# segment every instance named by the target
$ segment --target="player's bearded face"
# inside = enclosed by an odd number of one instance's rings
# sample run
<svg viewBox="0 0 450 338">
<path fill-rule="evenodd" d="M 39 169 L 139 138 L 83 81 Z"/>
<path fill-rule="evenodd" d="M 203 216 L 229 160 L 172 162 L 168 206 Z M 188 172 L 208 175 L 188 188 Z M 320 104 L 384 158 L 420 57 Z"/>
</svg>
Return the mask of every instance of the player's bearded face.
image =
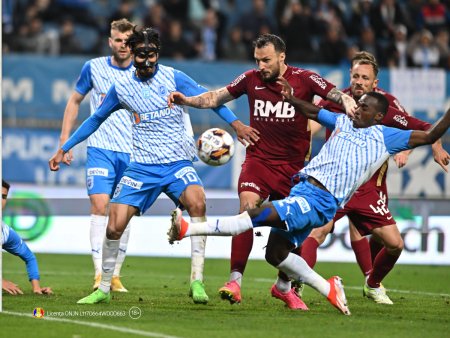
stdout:
<svg viewBox="0 0 450 338">
<path fill-rule="evenodd" d="M 115 60 L 119 62 L 123 62 L 124 61 L 129 60 L 131 55 L 129 47 L 125 46 L 125 42 L 131 33 L 130 31 L 128 32 L 122 33 L 116 30 L 112 30 L 111 32 L 111 36 L 109 39 L 109 45 L 112 51 L 113 56 Z"/>
<path fill-rule="evenodd" d="M 351 90 L 354 98 L 357 100 L 362 97 L 366 93 L 372 91 L 377 87 L 378 81 L 376 78 L 372 65 L 362 64 L 355 64 L 351 70 L 350 74 L 351 78 L 350 82 L 351 86 Z"/>
<path fill-rule="evenodd" d="M 280 74 L 280 64 L 285 61 L 281 59 L 283 53 L 277 53 L 275 50 L 273 45 L 268 45 L 261 48 L 255 48 L 254 55 L 255 60 L 259 71 L 263 80 L 269 82 L 276 81 Z"/>
</svg>

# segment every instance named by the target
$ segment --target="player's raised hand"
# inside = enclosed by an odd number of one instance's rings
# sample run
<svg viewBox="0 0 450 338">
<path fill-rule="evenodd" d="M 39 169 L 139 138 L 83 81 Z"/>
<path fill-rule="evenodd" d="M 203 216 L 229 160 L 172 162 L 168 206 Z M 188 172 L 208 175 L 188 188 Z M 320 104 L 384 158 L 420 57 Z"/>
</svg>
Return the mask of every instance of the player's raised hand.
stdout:
<svg viewBox="0 0 450 338">
<path fill-rule="evenodd" d="M 347 116 L 351 119 L 355 118 L 354 117 L 355 112 L 357 108 L 357 104 L 355 100 L 350 96 L 346 94 L 343 94 L 341 97 L 343 108 L 344 106 Z"/>
<path fill-rule="evenodd" d="M 441 142 L 437 140 L 432 146 L 434 161 L 440 165 L 445 172 L 449 172 L 447 167 L 450 162 L 450 156 L 448 152 L 443 148 Z"/>
<path fill-rule="evenodd" d="M 294 95 L 294 91 L 292 87 L 284 77 L 280 76 L 277 79 L 277 83 L 281 85 L 281 93 L 285 99 L 289 101 Z"/>
<path fill-rule="evenodd" d="M 49 161 L 49 167 L 51 171 L 55 171 L 59 170 L 60 166 L 59 164 L 63 161 L 64 155 L 64 151 L 60 148 L 52 157 Z"/>
<path fill-rule="evenodd" d="M 174 104 L 179 105 L 183 105 L 186 103 L 186 99 L 185 95 L 179 92 L 175 91 L 176 92 L 171 92 L 168 97 L 168 104 L 169 108 L 173 108 Z"/>
<path fill-rule="evenodd" d="M 252 127 L 248 126 L 244 124 L 239 120 L 238 120 L 231 122 L 231 125 L 235 131 L 238 139 L 244 146 L 253 145 L 259 140 L 259 134 L 260 134 L 258 130 Z"/>
</svg>

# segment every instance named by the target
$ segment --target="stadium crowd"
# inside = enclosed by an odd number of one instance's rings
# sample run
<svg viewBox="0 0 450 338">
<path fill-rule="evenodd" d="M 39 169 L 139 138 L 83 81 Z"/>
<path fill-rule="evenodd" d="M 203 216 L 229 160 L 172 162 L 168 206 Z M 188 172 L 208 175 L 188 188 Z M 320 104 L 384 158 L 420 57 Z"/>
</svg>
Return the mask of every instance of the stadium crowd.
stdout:
<svg viewBox="0 0 450 338">
<path fill-rule="evenodd" d="M 289 48 L 289 62 L 347 65 L 356 51 L 365 50 L 374 54 L 382 67 L 438 67 L 450 69 L 450 0 L 348 0 L 344 1 L 322 0 L 246 0 L 100 0 L 2 0 L 3 53 L 34 53 L 54 55 L 79 54 L 101 55 L 109 52 L 103 38 L 108 31 L 110 22 L 124 17 L 135 23 L 156 28 L 161 33 L 163 49 L 162 57 L 177 59 L 187 59 L 245 61 L 253 60 L 251 42 L 261 33 L 273 33 L 281 35 Z"/>
</svg>

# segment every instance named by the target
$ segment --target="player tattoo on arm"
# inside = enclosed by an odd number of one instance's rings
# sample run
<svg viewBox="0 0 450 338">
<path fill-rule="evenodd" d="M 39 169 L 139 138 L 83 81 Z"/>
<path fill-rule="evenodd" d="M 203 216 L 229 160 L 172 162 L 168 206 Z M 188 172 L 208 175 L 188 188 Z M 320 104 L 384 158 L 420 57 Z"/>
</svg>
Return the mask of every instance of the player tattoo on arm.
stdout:
<svg viewBox="0 0 450 338">
<path fill-rule="evenodd" d="M 341 104 L 343 103 L 342 98 L 342 97 L 344 94 L 344 93 L 336 88 L 332 88 L 328 93 L 327 95 L 327 99 L 336 103 Z"/>
<path fill-rule="evenodd" d="M 340 104 L 344 107 L 347 114 L 350 118 L 353 118 L 355 110 L 356 110 L 356 103 L 354 99 L 350 96 L 335 88 L 332 88 L 327 95 L 327 99 L 328 99 L 336 103 Z"/>
<path fill-rule="evenodd" d="M 192 98 L 192 102 L 195 107 L 200 108 L 214 108 L 219 106 L 234 99 L 234 98 L 228 91 L 225 87 L 219 89 L 214 91 L 210 91 L 194 97 Z"/>
</svg>

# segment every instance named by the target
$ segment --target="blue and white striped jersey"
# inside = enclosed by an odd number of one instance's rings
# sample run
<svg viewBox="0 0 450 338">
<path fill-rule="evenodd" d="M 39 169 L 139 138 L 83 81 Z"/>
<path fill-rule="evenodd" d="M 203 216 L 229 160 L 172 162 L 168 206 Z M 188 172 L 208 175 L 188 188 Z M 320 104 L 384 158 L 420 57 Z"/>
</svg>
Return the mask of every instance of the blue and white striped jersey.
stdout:
<svg viewBox="0 0 450 338">
<path fill-rule="evenodd" d="M 91 116 L 96 111 L 112 84 L 124 75 L 129 74 L 135 69 L 132 64 L 126 68 L 120 68 L 112 65 L 110 56 L 96 58 L 86 62 L 82 69 L 80 76 L 76 84 L 75 90 L 80 94 L 85 95 L 91 90 L 90 105 Z M 89 137 L 87 145 L 93 147 L 120 152 L 131 153 L 132 149 L 131 132 L 132 124 L 129 115 L 126 110 L 122 109 L 116 112 L 109 117 L 96 132 Z"/>
<path fill-rule="evenodd" d="M 140 79 L 134 73 L 130 76 L 122 77 L 111 87 L 102 103 L 94 114 L 82 124 L 62 147 L 63 151 L 67 151 L 90 135 L 117 109 L 126 108 L 133 123 L 132 133 L 133 141 L 133 150 L 129 161 L 148 164 L 162 164 L 185 160 L 191 161 L 195 158 L 196 152 L 195 142 L 192 136 L 186 130 L 183 115 L 184 113 L 182 107 L 176 106 L 169 108 L 167 104 L 167 99 L 170 92 L 178 91 L 188 96 L 197 95 L 207 91 L 184 73 L 167 66 L 158 65 L 155 74 L 147 79 Z M 225 105 L 212 109 L 229 124 L 238 119 Z"/>
<path fill-rule="evenodd" d="M 299 172 L 313 177 L 323 184 L 338 201 L 339 205 L 343 207 L 357 189 L 371 177 L 374 173 L 387 159 L 391 155 L 410 148 L 408 142 L 412 131 L 399 129 L 378 125 L 367 128 L 354 128 L 351 120 L 345 114 L 338 114 L 322 109 L 319 113 L 319 122 L 334 132 L 322 148 L 318 155 L 314 157 L 306 167 Z"/>
</svg>

